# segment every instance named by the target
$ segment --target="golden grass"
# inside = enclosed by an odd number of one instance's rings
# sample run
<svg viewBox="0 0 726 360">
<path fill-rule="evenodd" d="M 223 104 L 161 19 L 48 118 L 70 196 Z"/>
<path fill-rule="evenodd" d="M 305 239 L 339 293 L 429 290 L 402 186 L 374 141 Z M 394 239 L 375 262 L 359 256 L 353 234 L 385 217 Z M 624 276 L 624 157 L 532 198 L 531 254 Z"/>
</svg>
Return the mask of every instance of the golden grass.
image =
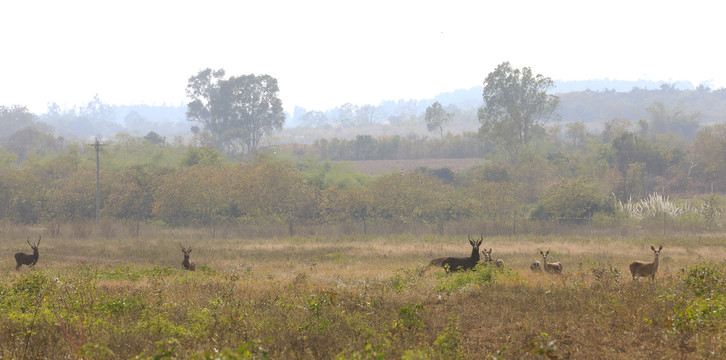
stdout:
<svg viewBox="0 0 726 360">
<path fill-rule="evenodd" d="M 85 284 L 95 287 L 95 304 L 140 301 L 144 307 L 101 316 L 98 309 L 86 315 L 97 317 L 98 324 L 88 328 L 87 342 L 106 345 L 116 358 L 150 357 L 171 341 L 175 345 L 168 349 L 176 358 L 188 358 L 212 349 L 235 348 L 245 343 L 264 348 L 275 359 L 374 358 L 382 352 L 389 358 L 544 358 L 544 352 L 559 358 L 607 359 L 656 358 L 716 358 L 726 347 L 726 337 L 719 336 L 726 325 L 726 318 L 715 322 L 717 328 L 676 329 L 674 313 L 684 292 L 679 275 L 680 269 L 706 264 L 725 264 L 726 241 L 720 237 L 646 238 L 599 237 L 486 237 L 482 248 L 493 248 L 493 257 L 505 259 L 505 270 L 494 273 L 491 283 L 443 273 L 442 269 L 425 267 L 432 258 L 444 256 L 468 256 L 471 249 L 465 237 L 411 236 L 305 236 L 262 238 L 203 238 L 197 232 L 171 231 L 149 239 L 43 237 L 38 266 L 14 271 L 13 252 L 29 250 L 23 240 L 0 231 L 0 256 L 7 259 L 0 268 L 3 274 L 0 290 L 10 294 L 14 284 L 36 273 L 78 288 Z M 31 344 L 56 344 L 34 352 L 37 357 L 62 358 L 75 357 L 79 351 L 58 328 L 58 320 L 51 310 L 35 326 Z M 16 315 L 0 322 L 0 358 L 17 357 L 25 344 L 19 334 L 31 327 L 29 317 L 9 302 L 1 307 Z M 651 245 L 664 245 L 656 281 L 631 281 L 627 265 L 634 260 L 652 261 Z M 563 262 L 565 272 L 560 276 L 530 272 L 529 262 L 541 259 L 538 250 L 551 251 L 548 260 Z M 179 241 L 193 248 L 191 259 L 198 265 L 195 274 L 181 270 Z M 83 308 L 66 309 L 56 301 L 60 297 L 76 298 L 82 295 L 62 292 L 58 286 L 49 309 L 79 315 Z M 436 289 L 458 280 L 462 285 L 445 291 Z M 84 325 L 74 324 L 76 332 Z"/>
</svg>

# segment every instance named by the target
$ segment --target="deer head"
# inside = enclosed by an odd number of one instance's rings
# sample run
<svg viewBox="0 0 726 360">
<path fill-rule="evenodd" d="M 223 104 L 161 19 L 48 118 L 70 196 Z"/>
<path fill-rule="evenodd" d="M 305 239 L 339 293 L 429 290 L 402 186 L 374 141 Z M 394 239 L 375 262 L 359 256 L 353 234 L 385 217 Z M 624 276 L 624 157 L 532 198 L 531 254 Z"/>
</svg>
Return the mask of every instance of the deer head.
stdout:
<svg viewBox="0 0 726 360">
<path fill-rule="evenodd" d="M 195 263 L 189 260 L 190 254 L 192 251 L 192 247 L 186 248 L 180 243 L 180 246 L 182 251 L 184 255 L 184 258 L 182 262 L 182 265 L 184 269 L 194 271 L 195 269 Z"/>
</svg>

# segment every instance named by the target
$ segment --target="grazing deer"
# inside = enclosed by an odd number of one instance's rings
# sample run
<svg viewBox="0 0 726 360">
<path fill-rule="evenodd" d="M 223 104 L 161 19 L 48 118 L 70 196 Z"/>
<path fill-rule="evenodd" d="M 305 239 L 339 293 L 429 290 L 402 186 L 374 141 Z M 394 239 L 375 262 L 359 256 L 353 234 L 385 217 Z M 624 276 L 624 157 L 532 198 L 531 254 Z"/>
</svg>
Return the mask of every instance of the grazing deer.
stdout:
<svg viewBox="0 0 726 360">
<path fill-rule="evenodd" d="M 15 253 L 16 267 L 16 271 L 23 265 L 34 266 L 37 262 L 39 258 L 39 252 L 38 248 L 41 240 L 41 236 L 39 234 L 39 239 L 36 245 L 31 244 L 28 237 L 26 241 L 31 248 L 32 248 L 33 252 L 32 254 L 28 254 L 21 252 Z"/>
<path fill-rule="evenodd" d="M 547 262 L 547 257 L 549 253 L 549 249 L 546 253 L 543 253 L 540 249 L 540 254 L 542 255 L 543 259 L 544 268 L 545 272 L 550 272 L 556 274 L 561 274 L 563 267 L 561 263 L 560 262 L 550 263 Z"/>
<path fill-rule="evenodd" d="M 657 250 L 651 245 L 651 249 L 654 253 L 654 262 L 649 262 L 635 261 L 628 265 L 634 281 L 636 276 L 641 277 L 651 277 L 651 280 L 654 280 L 655 275 L 658 269 L 660 251 L 663 249 L 661 245 Z"/>
<path fill-rule="evenodd" d="M 501 259 L 493 260 L 491 256 L 492 249 L 491 248 L 487 251 L 486 249 L 482 250 L 482 254 L 484 254 L 485 260 L 485 262 L 490 263 L 494 263 L 494 264 L 497 268 L 501 268 L 504 264 L 504 261 Z"/>
<path fill-rule="evenodd" d="M 471 256 L 467 258 L 445 257 L 434 259 L 429 263 L 429 266 L 435 265 L 436 266 L 442 266 L 448 272 L 454 272 L 460 270 L 468 270 L 473 269 L 480 260 L 479 247 L 483 240 L 483 234 L 478 241 L 471 240 L 470 236 L 467 236 L 472 249 Z"/>
<path fill-rule="evenodd" d="M 537 260 L 534 260 L 530 265 L 530 269 L 533 271 L 541 271 L 541 262 Z"/>
<path fill-rule="evenodd" d="M 190 254 L 192 250 L 191 246 L 190 248 L 185 248 L 180 244 L 182 252 L 184 253 L 184 258 L 182 262 L 182 265 L 184 269 L 192 271 L 195 271 L 196 266 L 195 263 L 189 260 Z"/>
</svg>

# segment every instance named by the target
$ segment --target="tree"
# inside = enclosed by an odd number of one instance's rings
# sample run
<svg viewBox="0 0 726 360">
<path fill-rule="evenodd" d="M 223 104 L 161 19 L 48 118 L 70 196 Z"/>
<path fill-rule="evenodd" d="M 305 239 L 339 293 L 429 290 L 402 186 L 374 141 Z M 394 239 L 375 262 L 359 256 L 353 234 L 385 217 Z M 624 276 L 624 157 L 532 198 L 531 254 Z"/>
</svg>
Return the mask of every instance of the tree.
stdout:
<svg viewBox="0 0 726 360">
<path fill-rule="evenodd" d="M 358 107 L 355 105 L 350 103 L 346 103 L 337 108 L 337 116 L 336 123 L 343 127 L 348 127 L 353 126 L 355 121 L 356 115 L 358 111 Z"/>
<path fill-rule="evenodd" d="M 450 114 L 445 111 L 440 103 L 437 101 L 430 106 L 426 108 L 425 119 L 427 126 L 428 131 L 434 132 L 432 131 L 438 130 L 442 141 L 444 137 L 443 132 L 443 126 L 451 120 Z"/>
<path fill-rule="evenodd" d="M 692 145 L 694 154 L 689 171 L 689 175 L 695 175 L 706 183 L 715 183 L 723 188 L 726 183 L 726 151 L 726 124 L 722 123 L 704 127 L 699 130 Z"/>
<path fill-rule="evenodd" d="M 220 167 L 225 159 L 223 157 L 218 150 L 212 147 L 204 146 L 199 147 L 191 147 L 187 149 L 181 161 L 181 165 L 185 167 L 189 167 L 197 165 L 215 167 Z"/>
<path fill-rule="evenodd" d="M 531 216 L 540 219 L 556 219 L 567 222 L 583 222 L 590 217 L 596 212 L 612 212 L 612 204 L 608 203 L 607 198 L 598 190 L 596 186 L 584 177 L 580 177 L 574 180 L 564 179 L 549 188 L 539 200 Z"/>
<path fill-rule="evenodd" d="M 526 67 L 520 70 L 512 68 L 509 62 L 504 62 L 488 75 L 484 82 L 483 96 L 484 106 L 479 109 L 478 117 L 481 124 L 480 133 L 488 140 L 495 144 L 503 154 L 512 163 L 516 162 L 519 155 L 526 147 L 534 132 L 542 130 L 544 125 L 553 115 L 559 104 L 559 99 L 555 96 L 547 94 L 547 90 L 555 85 L 550 78 L 539 74 L 533 75 L 532 70 Z"/>
<path fill-rule="evenodd" d="M 662 133 L 673 132 L 688 139 L 694 138 L 699 126 L 699 122 L 703 115 L 699 112 L 694 112 L 687 115 L 678 109 L 668 109 L 662 102 L 655 102 L 650 106 L 646 110 L 650 116 L 651 120 L 650 124 L 654 133 Z"/>
<path fill-rule="evenodd" d="M 584 148 L 585 144 L 588 134 L 586 126 L 583 122 L 577 122 L 573 123 L 566 124 L 566 136 L 571 146 L 575 149 L 579 149 Z"/>
<path fill-rule="evenodd" d="M 318 111 L 310 111 L 305 113 L 302 117 L 302 126 L 309 127 L 319 127 L 328 124 L 328 119 L 324 112 Z"/>
<path fill-rule="evenodd" d="M 648 139 L 644 139 L 632 132 L 626 132 L 612 140 L 611 146 L 614 151 L 614 164 L 617 168 L 622 179 L 623 192 L 621 200 L 625 201 L 632 194 L 636 195 L 647 191 L 644 186 L 645 177 L 649 175 L 660 175 L 664 173 L 667 167 L 667 162 L 662 153 L 653 147 Z"/>
<path fill-rule="evenodd" d="M 263 137 L 277 130 L 282 129 L 285 119 L 281 101 L 278 97 L 279 89 L 276 79 L 268 75 L 245 75 L 237 77 L 224 78 L 225 73 L 223 69 L 217 70 L 205 69 L 189 79 L 186 90 L 187 96 L 193 100 L 187 104 L 187 120 L 201 123 L 212 135 L 215 140 L 215 145 L 223 151 L 230 153 L 238 153 L 244 150 L 251 152 L 256 151 Z"/>
<path fill-rule="evenodd" d="M 89 119 L 100 121 L 113 121 L 115 116 L 112 107 L 108 104 L 104 103 L 100 98 L 98 94 L 95 94 L 93 100 L 89 101 L 88 104 L 80 109 L 80 115 Z"/>
<path fill-rule="evenodd" d="M 27 108 L 23 106 L 13 106 L 9 107 L 5 106 L 0 106 L 0 137 L 8 136 L 22 129 L 33 126 L 37 120 L 37 116 L 34 114 L 29 112 Z"/>
</svg>

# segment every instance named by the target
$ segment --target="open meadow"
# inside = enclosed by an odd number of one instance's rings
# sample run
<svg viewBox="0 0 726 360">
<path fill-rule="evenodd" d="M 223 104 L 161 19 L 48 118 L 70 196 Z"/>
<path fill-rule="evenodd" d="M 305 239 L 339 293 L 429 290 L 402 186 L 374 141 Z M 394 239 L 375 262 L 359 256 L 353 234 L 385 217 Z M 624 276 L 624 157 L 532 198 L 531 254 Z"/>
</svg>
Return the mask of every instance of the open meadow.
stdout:
<svg viewBox="0 0 726 360">
<path fill-rule="evenodd" d="M 147 239 L 119 236 L 53 237 L 45 232 L 13 228 L 0 233 L 0 273 L 0 358 L 9 359 L 189 359 L 238 359 L 257 358 L 284 359 L 678 359 L 722 358 L 726 352 L 726 240 L 723 236 L 633 237 L 562 237 L 508 236 L 484 237 L 482 249 L 493 249 L 492 257 L 504 259 L 504 267 L 480 266 L 474 271 L 446 274 L 442 268 L 426 266 L 434 258 L 445 256 L 467 257 L 471 249 L 465 236 L 302 236 L 259 238 L 228 237 L 213 239 L 195 230 L 167 230 Z M 650 245 L 663 246 L 655 281 L 643 278 L 633 282 L 627 265 L 634 260 L 654 261 Z M 38 265 L 15 270 L 14 252 L 32 252 L 25 240 L 35 241 L 42 235 Z M 530 271 L 529 264 L 542 259 L 538 250 L 551 251 L 547 261 L 563 263 L 562 275 Z M 182 270 L 180 244 L 192 248 L 191 261 L 196 262 L 196 272 Z"/>
</svg>

